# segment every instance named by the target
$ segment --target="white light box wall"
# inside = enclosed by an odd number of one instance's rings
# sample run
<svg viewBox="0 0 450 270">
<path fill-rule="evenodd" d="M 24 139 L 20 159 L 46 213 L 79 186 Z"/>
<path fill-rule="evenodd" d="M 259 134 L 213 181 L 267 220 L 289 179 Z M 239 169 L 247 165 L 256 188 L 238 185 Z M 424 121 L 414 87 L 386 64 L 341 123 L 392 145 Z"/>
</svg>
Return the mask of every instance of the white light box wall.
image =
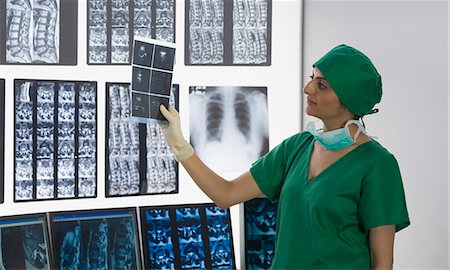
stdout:
<svg viewBox="0 0 450 270">
<path fill-rule="evenodd" d="M 100 6 L 91 6 L 91 10 L 103 10 L 92 16 L 88 16 L 88 0 L 60 0 L 77 4 L 77 36 L 70 45 L 70 52 L 76 46 L 76 65 L 60 63 L 56 65 L 0 65 L 0 78 L 5 78 L 5 112 L 4 203 L 0 205 L 0 215 L 4 216 L 37 213 L 112 208 L 142 207 L 164 205 L 207 203 L 212 202 L 195 184 L 181 165 L 177 170 L 179 184 L 176 191 L 156 195 L 151 192 L 140 192 L 139 196 L 114 196 L 108 191 L 107 134 L 107 83 L 131 84 L 132 66 L 125 63 L 112 63 L 121 56 L 121 52 L 127 54 L 131 44 L 119 38 L 116 34 L 127 29 L 138 36 L 147 17 L 150 28 L 149 36 L 175 36 L 176 52 L 172 83 L 178 85 L 181 122 L 184 136 L 188 141 L 195 128 L 205 128 L 205 123 L 191 123 L 189 114 L 197 109 L 190 100 L 190 89 L 197 87 L 214 88 L 227 100 L 233 100 L 234 104 L 230 103 L 227 113 L 242 113 L 240 117 L 227 123 L 234 126 L 234 135 L 242 139 L 251 138 L 258 149 L 243 161 L 236 162 L 233 166 L 217 172 L 226 179 L 232 179 L 249 169 L 251 162 L 280 143 L 284 139 L 299 132 L 302 115 L 301 94 L 302 1 L 295 0 L 247 1 L 232 1 L 237 4 L 244 4 L 249 17 L 252 5 L 261 2 L 270 2 L 270 15 L 267 27 L 258 28 L 258 25 L 243 25 L 240 16 L 233 27 L 231 1 L 226 0 L 224 23 L 224 63 L 217 65 L 196 63 L 188 64 L 193 59 L 187 59 L 186 27 L 187 5 L 205 2 L 177 0 L 167 8 L 174 8 L 168 13 L 163 12 L 167 7 L 157 4 L 165 1 L 147 1 L 155 5 L 148 14 L 139 13 L 140 9 L 133 6 L 134 14 L 123 17 L 118 8 L 110 6 L 105 10 Z M 96 192 L 94 197 L 57 199 L 57 192 L 49 199 L 16 201 L 14 196 L 15 154 L 14 142 L 15 138 L 14 122 L 15 106 L 14 79 L 74 82 L 92 82 L 96 84 Z M 243 213 L 240 206 L 233 206 L 230 210 L 237 268 L 241 269 L 242 254 L 240 250 L 242 243 Z M 207 37 L 220 37 L 214 29 L 204 25 L 198 29 L 191 25 L 196 32 L 206 31 L 202 38 L 203 51 L 209 49 L 213 52 L 218 49 Z M 245 59 L 234 65 L 232 52 L 235 45 L 236 53 L 247 55 Z M 91 58 L 103 55 L 106 47 L 106 57 L 102 63 L 94 63 Z M 105 21 L 111 14 L 103 18 L 104 12 L 113 12 L 117 15 L 114 21 Z M 98 36 L 97 25 L 105 27 L 107 35 L 103 37 Z M 232 44 L 233 29 L 238 29 L 239 43 Z M 227 165 L 219 150 L 214 159 Z M 131 25 L 131 18 L 141 18 L 137 25 Z M 122 18 L 129 18 L 129 24 L 122 25 Z M 227 93 L 228 88 L 239 91 Z M 65 50 L 60 47 L 61 59 Z M 247 133 L 251 128 L 255 133 Z M 253 145 L 248 141 L 247 148 Z M 246 47 L 242 47 L 246 39 Z M 220 5 L 213 8 L 220 9 Z"/>
</svg>

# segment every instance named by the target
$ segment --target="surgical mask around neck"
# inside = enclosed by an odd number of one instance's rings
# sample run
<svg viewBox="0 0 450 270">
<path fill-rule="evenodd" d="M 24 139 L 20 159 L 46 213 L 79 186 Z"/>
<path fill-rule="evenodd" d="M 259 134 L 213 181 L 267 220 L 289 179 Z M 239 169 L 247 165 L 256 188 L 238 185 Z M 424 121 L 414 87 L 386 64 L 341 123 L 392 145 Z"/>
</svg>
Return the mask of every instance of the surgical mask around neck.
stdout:
<svg viewBox="0 0 450 270">
<path fill-rule="evenodd" d="M 365 130 L 361 123 L 357 120 L 348 120 L 343 128 L 333 130 L 325 132 L 321 131 L 322 129 L 317 130 L 315 123 L 311 121 L 307 125 L 306 130 L 312 134 L 315 138 L 322 146 L 324 149 L 329 150 L 337 151 L 345 148 L 355 143 L 357 138 L 360 134 L 362 132 L 367 135 Z M 350 131 L 348 127 L 351 124 L 355 124 L 359 127 L 352 138 Z"/>
</svg>

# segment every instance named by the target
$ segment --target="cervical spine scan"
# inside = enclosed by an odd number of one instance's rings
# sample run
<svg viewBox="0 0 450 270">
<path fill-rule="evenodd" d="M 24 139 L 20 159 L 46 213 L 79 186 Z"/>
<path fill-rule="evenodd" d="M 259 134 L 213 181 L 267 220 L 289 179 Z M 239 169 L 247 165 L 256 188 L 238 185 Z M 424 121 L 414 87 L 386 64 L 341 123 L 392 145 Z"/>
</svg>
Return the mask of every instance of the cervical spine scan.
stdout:
<svg viewBox="0 0 450 270">
<path fill-rule="evenodd" d="M 267 92 L 265 87 L 190 87 L 190 133 L 191 143 L 200 157 L 208 165 L 214 170 L 223 171 L 242 171 L 248 169 L 251 164 L 268 151 L 268 129 Z"/>
</svg>

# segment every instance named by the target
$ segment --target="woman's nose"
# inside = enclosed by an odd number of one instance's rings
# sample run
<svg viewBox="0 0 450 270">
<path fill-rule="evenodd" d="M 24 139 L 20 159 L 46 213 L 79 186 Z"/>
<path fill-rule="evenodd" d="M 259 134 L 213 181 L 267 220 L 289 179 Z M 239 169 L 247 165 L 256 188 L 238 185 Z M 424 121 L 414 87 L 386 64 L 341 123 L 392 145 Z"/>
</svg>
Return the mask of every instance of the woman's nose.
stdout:
<svg viewBox="0 0 450 270">
<path fill-rule="evenodd" d="M 304 88 L 303 87 L 303 92 L 306 94 L 312 94 L 314 90 L 312 88 L 310 85 L 311 82 L 308 82 L 307 86 L 306 84 Z"/>
</svg>

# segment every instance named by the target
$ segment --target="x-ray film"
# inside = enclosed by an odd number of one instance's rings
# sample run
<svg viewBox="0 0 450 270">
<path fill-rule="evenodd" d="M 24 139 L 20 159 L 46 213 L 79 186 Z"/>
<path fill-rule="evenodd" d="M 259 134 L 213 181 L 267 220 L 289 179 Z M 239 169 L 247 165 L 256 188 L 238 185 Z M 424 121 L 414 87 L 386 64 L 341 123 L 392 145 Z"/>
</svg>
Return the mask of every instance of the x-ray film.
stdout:
<svg viewBox="0 0 450 270">
<path fill-rule="evenodd" d="M 144 252 L 145 269 L 236 269 L 235 263 L 229 210 L 222 210 L 213 204 L 198 204 L 196 205 L 181 205 L 150 207 L 140 207 Z"/>
<path fill-rule="evenodd" d="M 97 140 L 96 129 L 97 114 L 96 103 L 97 99 L 96 82 L 55 81 L 26 80 L 15 80 L 15 175 L 15 201 L 91 197 L 96 197 L 96 175 Z"/>
<path fill-rule="evenodd" d="M 54 269 L 70 270 L 75 269 L 115 269 L 119 270 L 134 269 L 141 269 L 141 264 L 139 242 L 135 209 L 124 209 L 92 210 L 54 213 L 50 213 L 50 220 L 52 239 L 52 244 L 55 256 L 55 262 Z"/>
<path fill-rule="evenodd" d="M 267 66 L 271 64 L 271 0 L 212 0 L 208 1 L 196 0 L 187 0 L 185 16 L 186 20 L 185 65 L 258 65 Z"/>
<path fill-rule="evenodd" d="M 4 149 L 5 123 L 5 81 L 4 79 L 0 79 L 0 131 L 0 204 L 4 202 L 4 179 L 5 153 Z"/>
<path fill-rule="evenodd" d="M 252 270 L 261 269 L 270 269 L 274 256 L 276 227 L 277 205 L 272 203 L 266 198 L 257 198 L 244 203 L 245 233 L 245 243 L 246 269 Z"/>
<path fill-rule="evenodd" d="M 171 89 L 174 63 L 175 59 L 175 45 L 171 43 L 150 39 L 136 38 L 134 41 L 132 66 L 131 101 L 131 116 L 137 121 L 143 123 L 167 123 L 159 108 L 162 103 L 167 109 L 170 103 L 171 95 Z"/>
<path fill-rule="evenodd" d="M 20 215 L 16 216 L 0 217 L 0 269 L 21 269 L 25 270 L 50 269 L 52 261 L 51 260 L 50 244 L 45 214 L 35 214 L 31 215 Z"/>
<path fill-rule="evenodd" d="M 77 15 L 78 5 L 77 0 L 48 0 L 44 1 L 36 0 L 3 0 L 0 5 L 0 12 L 2 20 L 0 23 L 0 41 L 5 49 L 0 51 L 0 64 L 36 64 L 77 65 Z"/>
<path fill-rule="evenodd" d="M 107 143 L 106 147 L 107 151 L 106 171 L 108 175 L 106 185 L 106 196 L 120 196 L 154 194 L 169 194 L 178 192 L 178 163 L 167 144 L 158 123 L 152 123 L 145 124 L 134 121 L 131 115 L 131 105 L 133 96 L 131 96 L 130 84 L 126 83 L 107 83 L 107 125 L 106 129 Z M 178 85 L 172 85 L 170 104 L 178 109 L 178 96 L 179 92 Z"/>
<path fill-rule="evenodd" d="M 214 87 L 192 86 L 190 90 L 189 100 L 190 104 L 190 141 L 197 153 L 208 166 L 217 171 L 246 171 L 252 163 L 268 152 L 269 147 L 268 134 L 269 136 L 268 121 L 267 94 L 267 87 Z"/>
<path fill-rule="evenodd" d="M 88 0 L 88 12 L 87 16 L 88 20 L 88 64 L 130 64 L 132 57 L 132 52 L 133 40 L 138 37 L 145 38 L 149 38 L 171 43 L 175 43 L 175 0 Z"/>
</svg>

